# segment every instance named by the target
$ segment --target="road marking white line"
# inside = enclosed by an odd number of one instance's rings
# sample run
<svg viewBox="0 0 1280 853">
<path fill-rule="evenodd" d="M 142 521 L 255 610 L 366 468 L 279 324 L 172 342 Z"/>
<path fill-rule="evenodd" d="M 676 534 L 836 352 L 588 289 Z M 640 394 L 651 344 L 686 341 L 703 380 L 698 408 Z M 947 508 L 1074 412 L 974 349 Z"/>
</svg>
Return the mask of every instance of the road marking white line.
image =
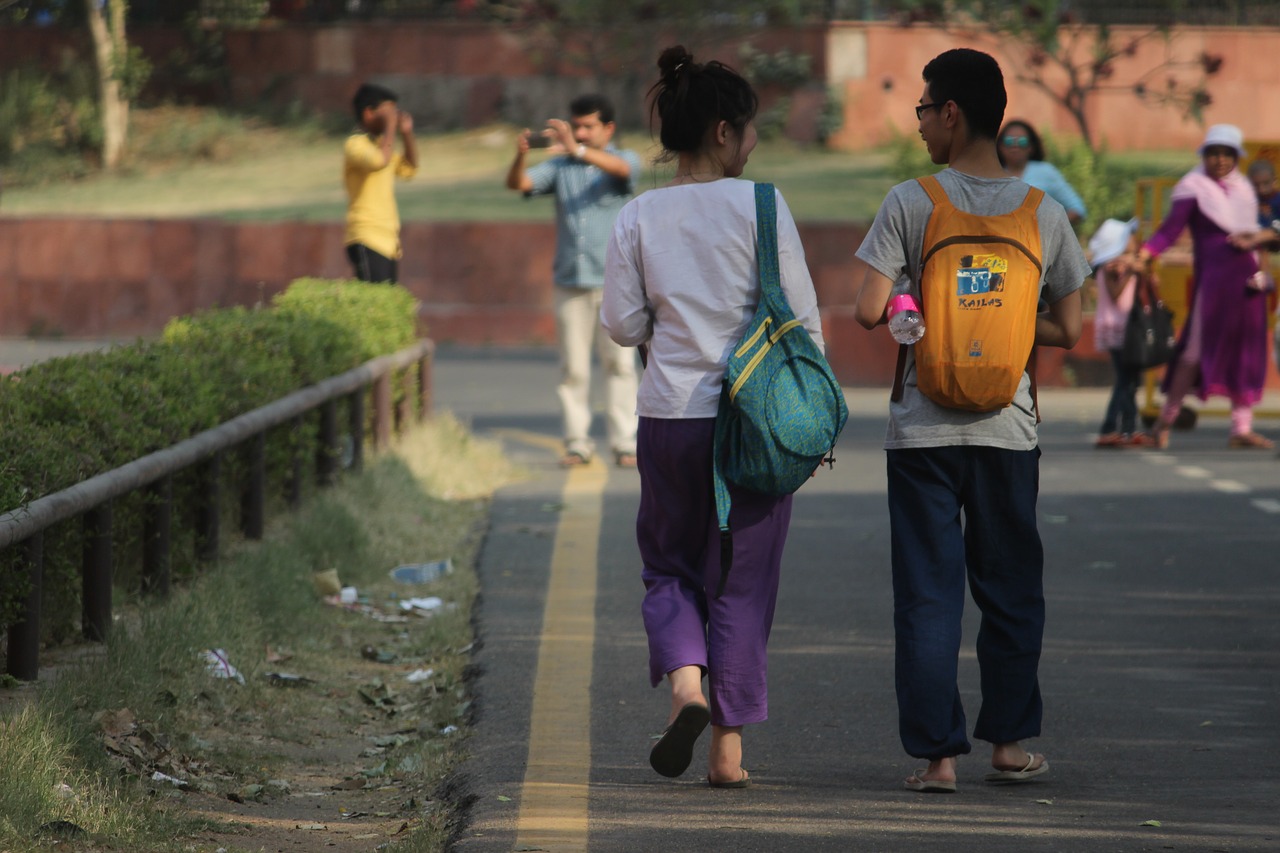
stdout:
<svg viewBox="0 0 1280 853">
<path fill-rule="evenodd" d="M 1214 489 L 1221 492 L 1231 494 L 1245 494 L 1252 491 L 1251 487 L 1245 484 L 1232 480 L 1212 480 L 1210 486 Z"/>
<path fill-rule="evenodd" d="M 1211 476 L 1211 472 L 1199 466 L 1179 466 L 1174 470 L 1180 475 L 1192 479 L 1206 479 Z"/>
<path fill-rule="evenodd" d="M 1270 499 L 1255 499 L 1251 502 L 1255 507 L 1265 512 L 1273 514 L 1280 514 L 1280 500 Z"/>
</svg>

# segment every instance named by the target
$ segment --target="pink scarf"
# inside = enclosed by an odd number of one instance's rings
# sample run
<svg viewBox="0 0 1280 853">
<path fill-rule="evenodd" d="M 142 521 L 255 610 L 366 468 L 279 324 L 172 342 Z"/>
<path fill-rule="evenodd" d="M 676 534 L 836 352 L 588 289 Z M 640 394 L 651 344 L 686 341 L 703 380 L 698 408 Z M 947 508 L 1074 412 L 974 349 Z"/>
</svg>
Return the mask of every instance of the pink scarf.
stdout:
<svg viewBox="0 0 1280 853">
<path fill-rule="evenodd" d="M 1194 199 L 1201 213 L 1228 234 L 1258 231 L 1258 200 L 1253 187 L 1238 169 L 1234 169 L 1220 182 L 1208 177 L 1202 163 L 1182 177 L 1171 191 L 1171 200 Z"/>
</svg>

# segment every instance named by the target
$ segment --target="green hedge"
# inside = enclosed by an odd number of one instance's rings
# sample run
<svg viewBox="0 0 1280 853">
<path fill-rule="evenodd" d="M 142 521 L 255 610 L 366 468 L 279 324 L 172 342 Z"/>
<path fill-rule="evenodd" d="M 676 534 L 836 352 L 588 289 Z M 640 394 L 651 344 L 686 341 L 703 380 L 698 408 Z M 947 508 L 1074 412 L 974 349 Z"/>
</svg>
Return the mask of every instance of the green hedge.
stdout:
<svg viewBox="0 0 1280 853">
<path fill-rule="evenodd" d="M 318 381 L 412 344 L 417 335 L 417 305 L 412 295 L 400 287 L 301 278 L 264 309 L 224 308 L 172 320 L 159 340 L 45 361 L 0 380 L 0 512 L 19 508 L 34 500 L 173 444 Z M 74 519 L 46 531 L 42 623 L 46 639 L 56 642 L 79 631 L 81 525 Z M 113 506 L 117 593 L 135 590 L 145 494 L 121 497 Z M 194 570 L 194 476 L 178 476 L 172 525 L 174 571 L 179 575 Z M 274 490 L 290 467 L 300 442 L 314 442 L 315 418 L 308 418 L 301 434 L 285 426 L 268 434 L 268 480 Z M 0 555 L 0 626 L 13 621 L 26 585 L 17 572 L 15 547 Z M 235 529 L 236 483 L 241 472 L 238 455 L 229 452 L 223 465 L 225 529 Z"/>
</svg>

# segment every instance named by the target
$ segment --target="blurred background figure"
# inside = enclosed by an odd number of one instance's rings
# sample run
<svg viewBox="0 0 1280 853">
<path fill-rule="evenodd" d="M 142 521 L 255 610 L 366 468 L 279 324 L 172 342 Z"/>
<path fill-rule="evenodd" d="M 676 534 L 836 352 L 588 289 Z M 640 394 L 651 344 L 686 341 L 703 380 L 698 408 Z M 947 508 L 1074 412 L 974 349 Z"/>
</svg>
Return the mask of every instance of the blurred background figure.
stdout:
<svg viewBox="0 0 1280 853">
<path fill-rule="evenodd" d="M 1100 448 L 1136 446 L 1150 446 L 1153 442 L 1150 436 L 1137 430 L 1137 389 L 1143 370 L 1125 363 L 1122 358 L 1125 331 L 1140 273 L 1129 265 L 1130 244 L 1139 221 L 1135 218 L 1126 222 L 1114 219 L 1105 220 L 1089 241 L 1089 259 L 1097 285 L 1097 302 L 1094 321 L 1095 347 L 1098 352 L 1109 352 L 1113 369 L 1114 383 L 1096 444 Z"/>
<path fill-rule="evenodd" d="M 1023 120 L 1013 119 L 1005 124 L 999 135 L 997 148 L 1000 161 L 1007 171 L 1032 186 L 1041 189 L 1064 207 L 1073 226 L 1084 220 L 1087 213 L 1083 200 L 1058 169 L 1044 159 L 1043 144 L 1038 134 L 1030 124 Z"/>
<path fill-rule="evenodd" d="M 1267 371 L 1266 346 L 1267 298 L 1255 252 L 1233 245 L 1232 235 L 1258 234 L 1258 204 L 1255 189 L 1237 167 L 1245 152 L 1242 132 L 1234 125 L 1221 124 L 1210 127 L 1198 151 L 1203 161 L 1180 179 L 1171 192 L 1171 208 L 1157 231 L 1138 251 L 1137 262 L 1144 265 L 1167 249 L 1188 227 L 1192 238 L 1194 293 L 1164 385 L 1166 400 L 1152 434 L 1156 447 L 1167 448 L 1170 431 L 1187 393 L 1193 390 L 1202 401 L 1213 395 L 1228 397 L 1232 404 L 1230 448 L 1273 448 L 1273 442 L 1253 431 L 1253 408 L 1261 400 Z"/>
</svg>

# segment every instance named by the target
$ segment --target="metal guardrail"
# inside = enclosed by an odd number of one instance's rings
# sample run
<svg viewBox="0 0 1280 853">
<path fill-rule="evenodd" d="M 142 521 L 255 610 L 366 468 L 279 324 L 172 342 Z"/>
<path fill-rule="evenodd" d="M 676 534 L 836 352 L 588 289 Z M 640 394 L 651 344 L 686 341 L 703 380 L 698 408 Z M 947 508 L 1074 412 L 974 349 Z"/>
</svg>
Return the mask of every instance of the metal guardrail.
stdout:
<svg viewBox="0 0 1280 853">
<path fill-rule="evenodd" d="M 34 501 L 22 509 L 0 514 L 0 550 L 13 545 L 21 549 L 29 583 L 21 621 L 9 626 L 7 672 L 16 678 L 31 681 L 38 677 L 43 530 L 80 515 L 85 524 L 82 629 L 87 640 L 104 641 L 111 622 L 111 500 L 141 488 L 151 493 L 144 520 L 143 585 L 147 592 L 165 595 L 170 587 L 170 528 L 173 475 L 198 465 L 203 484 L 196 522 L 198 558 L 216 559 L 219 547 L 221 458 L 228 449 L 244 444 L 249 471 L 241 493 L 241 530 L 248 539 L 261 539 L 265 524 L 265 435 L 269 429 L 290 422 L 299 430 L 303 414 L 320 410 L 320 434 L 315 456 L 317 482 L 322 486 L 332 483 L 341 453 L 336 400 L 347 396 L 352 469 L 362 467 L 365 424 L 364 390 L 373 385 L 372 433 L 375 448 L 388 445 L 396 422 L 406 424 L 413 415 L 424 420 L 431 412 L 431 364 L 435 343 L 425 339 L 399 352 L 370 361 L 350 371 L 316 383 L 178 443 Z M 403 373 L 404 391 L 398 412 L 392 412 L 391 373 L 417 363 L 415 395 L 411 373 Z M 296 508 L 301 502 L 304 458 L 296 455 L 288 491 L 289 505 Z"/>
</svg>

